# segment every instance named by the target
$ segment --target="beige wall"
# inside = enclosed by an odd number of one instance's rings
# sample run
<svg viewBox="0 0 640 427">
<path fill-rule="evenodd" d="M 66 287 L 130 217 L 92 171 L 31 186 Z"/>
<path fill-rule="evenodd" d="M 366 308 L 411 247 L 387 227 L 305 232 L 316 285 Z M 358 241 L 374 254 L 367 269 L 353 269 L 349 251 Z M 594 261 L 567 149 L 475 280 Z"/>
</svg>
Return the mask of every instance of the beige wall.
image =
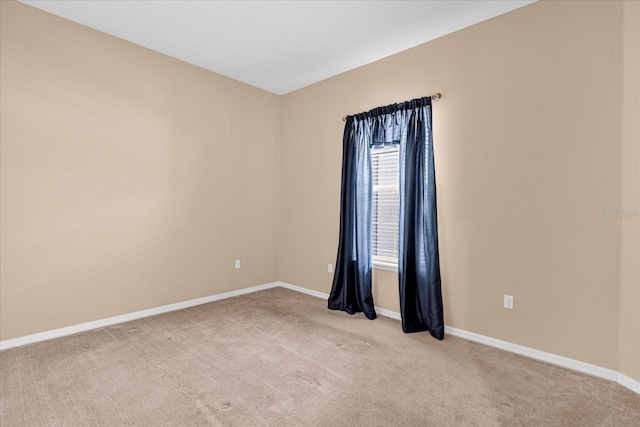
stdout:
<svg viewBox="0 0 640 427">
<path fill-rule="evenodd" d="M 623 116 L 622 177 L 622 197 L 621 208 L 636 213 L 640 205 L 640 2 L 630 1 L 625 4 L 623 27 L 624 31 L 623 58 L 623 100 L 624 112 Z M 621 255 L 621 278 L 619 320 L 619 372 L 640 381 L 640 217 L 623 217 L 619 222 L 622 228 Z"/>
<path fill-rule="evenodd" d="M 279 194 L 279 97 L 15 2 L 1 1 L 1 243 L 0 336 L 3 340 L 277 280 L 276 232 Z M 234 270 L 234 259 L 241 259 L 241 270 Z"/>
<path fill-rule="evenodd" d="M 612 369 L 618 369 L 637 379 L 640 353 L 636 344 L 626 344 L 638 337 L 638 237 L 638 219 L 605 219 L 602 210 L 638 209 L 637 104 L 627 90 L 637 82 L 637 68 L 622 56 L 640 47 L 638 40 L 624 31 L 625 9 L 636 7 L 617 2 L 539 2 L 295 92 L 283 97 L 281 164 L 280 280 L 324 292 L 330 291 L 332 275 L 327 273 L 326 264 L 335 262 L 339 222 L 342 116 L 440 91 L 444 99 L 433 106 L 441 259 L 446 321 L 448 325 Z M 393 272 L 374 270 L 374 298 L 377 306 L 398 311 L 397 275 Z M 503 294 L 515 295 L 515 310 L 502 308 Z M 622 163 L 626 153 L 635 153 L 634 160 L 625 161 L 629 169 L 622 173 Z M 629 270 L 621 280 L 621 258 Z M 622 292 L 629 297 L 619 315 Z M 629 237 L 622 241 L 622 222 Z"/>
<path fill-rule="evenodd" d="M 640 188 L 638 69 L 640 7 L 634 2 L 540 2 L 281 97 L 245 85 L 14 2 L 1 2 L 0 336 L 2 340 L 277 280 L 328 293 L 332 278 L 326 264 L 335 263 L 339 221 L 342 116 L 440 91 L 445 97 L 433 107 L 445 316 L 448 325 L 614 369 L 640 381 L 640 258 L 638 218 L 603 218 L 602 210 L 638 209 Z M 377 269 L 374 274 L 374 294 L 378 307 L 399 311 L 396 273 Z M 515 311 L 501 308 L 504 293 L 515 295 Z M 242 259 L 242 269 L 233 270 L 233 259 Z"/>
</svg>

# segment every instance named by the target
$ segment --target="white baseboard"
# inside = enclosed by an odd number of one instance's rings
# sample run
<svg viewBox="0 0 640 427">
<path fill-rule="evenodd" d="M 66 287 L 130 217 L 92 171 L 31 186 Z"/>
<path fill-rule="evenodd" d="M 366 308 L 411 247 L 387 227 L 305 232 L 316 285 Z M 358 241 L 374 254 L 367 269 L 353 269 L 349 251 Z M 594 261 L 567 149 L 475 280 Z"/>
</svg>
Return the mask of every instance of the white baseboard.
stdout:
<svg viewBox="0 0 640 427">
<path fill-rule="evenodd" d="M 295 285 L 283 282 L 274 282 L 279 286 L 305 294 L 313 296 L 319 298 L 324 299 L 328 299 L 329 294 L 313 290 Z"/>
<path fill-rule="evenodd" d="M 375 309 L 376 313 L 386 317 L 401 321 L 401 315 L 400 313 L 385 309 L 377 307 Z"/>
<path fill-rule="evenodd" d="M 453 327 L 445 326 L 445 333 L 489 346 L 508 351 L 517 354 L 556 365 L 585 373 L 606 379 L 616 381 L 618 373 L 612 370 L 565 357 L 504 341 Z"/>
<path fill-rule="evenodd" d="M 640 394 L 640 381 L 638 381 L 627 376 L 621 373 L 618 373 L 617 382 L 623 386 L 633 391 L 638 394 Z"/>
<path fill-rule="evenodd" d="M 274 282 L 256 286 L 186 301 L 162 306 L 94 321 L 52 330 L 7 340 L 0 341 L 0 351 L 15 347 L 61 337 L 116 324 L 178 310 L 254 292 L 279 286 L 279 282 Z"/>
<path fill-rule="evenodd" d="M 167 305 L 108 318 L 3 341 L 0 341 L 0 351 L 11 348 L 47 340 L 138 319 L 233 297 L 276 287 L 281 287 L 326 300 L 329 294 L 287 283 L 278 281 L 224 293 Z M 504 350 L 531 358 L 617 382 L 636 393 L 640 394 L 640 382 L 616 371 L 576 360 L 497 339 L 445 325 L 445 333 L 482 344 Z M 376 312 L 383 316 L 398 320 L 402 319 L 400 313 L 381 308 L 376 308 Z"/>
<path fill-rule="evenodd" d="M 640 394 L 640 381 L 635 380 L 616 371 L 562 356 L 556 355 L 520 345 L 500 340 L 479 334 L 448 326 L 445 326 L 445 334 L 455 336 L 489 346 L 497 348 L 527 357 L 606 379 L 617 382 L 623 386 L 639 394 Z M 277 282 L 279 286 L 321 298 L 328 299 L 328 294 L 308 289 L 282 282 Z M 401 314 L 394 311 L 376 307 L 376 313 L 386 317 L 401 320 Z"/>
</svg>

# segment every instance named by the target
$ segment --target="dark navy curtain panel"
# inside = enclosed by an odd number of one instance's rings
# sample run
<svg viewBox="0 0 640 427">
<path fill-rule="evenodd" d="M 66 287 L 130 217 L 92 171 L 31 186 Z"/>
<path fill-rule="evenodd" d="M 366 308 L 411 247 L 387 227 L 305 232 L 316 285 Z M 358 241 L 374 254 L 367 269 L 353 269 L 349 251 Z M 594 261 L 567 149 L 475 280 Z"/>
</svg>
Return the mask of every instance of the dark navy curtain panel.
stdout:
<svg viewBox="0 0 640 427">
<path fill-rule="evenodd" d="M 429 331 L 431 335 L 440 340 L 444 339 L 444 325 L 439 260 L 436 202 L 436 193 L 431 116 L 431 98 L 411 101 L 404 124 L 406 135 L 404 147 L 404 179 L 400 179 L 400 235 L 398 269 L 399 274 L 400 304 L 403 332 Z"/>
<path fill-rule="evenodd" d="M 331 294 L 328 301 L 328 308 L 336 310 L 343 310 L 350 314 L 362 312 L 370 319 L 375 319 L 376 315 L 371 288 L 371 227 L 372 183 L 370 145 L 370 130 L 368 121 L 349 116 L 347 120 L 343 137 L 343 157 L 339 248 Z"/>
<path fill-rule="evenodd" d="M 400 156 L 400 193 L 399 256 L 398 263 L 400 304 L 403 332 L 429 331 L 436 339 L 444 339 L 444 326 L 438 246 L 435 178 L 433 148 L 431 98 L 427 97 L 403 103 L 377 108 L 368 112 L 347 117 L 343 141 L 343 159 L 340 234 L 336 269 L 328 305 L 330 309 L 343 310 L 351 314 L 362 311 L 370 319 L 376 318 L 371 289 L 371 208 L 372 189 L 370 147 L 382 145 L 399 145 Z"/>
</svg>

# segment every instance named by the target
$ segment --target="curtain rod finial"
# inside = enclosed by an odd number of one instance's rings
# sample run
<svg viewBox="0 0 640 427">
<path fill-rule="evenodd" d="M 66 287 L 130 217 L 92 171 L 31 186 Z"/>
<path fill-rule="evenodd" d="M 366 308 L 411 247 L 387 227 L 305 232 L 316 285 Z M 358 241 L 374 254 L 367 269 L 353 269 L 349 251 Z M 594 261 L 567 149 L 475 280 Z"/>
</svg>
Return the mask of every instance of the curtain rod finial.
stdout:
<svg viewBox="0 0 640 427">
<path fill-rule="evenodd" d="M 347 117 L 345 116 L 343 116 L 342 119 L 343 122 L 346 122 Z"/>
</svg>

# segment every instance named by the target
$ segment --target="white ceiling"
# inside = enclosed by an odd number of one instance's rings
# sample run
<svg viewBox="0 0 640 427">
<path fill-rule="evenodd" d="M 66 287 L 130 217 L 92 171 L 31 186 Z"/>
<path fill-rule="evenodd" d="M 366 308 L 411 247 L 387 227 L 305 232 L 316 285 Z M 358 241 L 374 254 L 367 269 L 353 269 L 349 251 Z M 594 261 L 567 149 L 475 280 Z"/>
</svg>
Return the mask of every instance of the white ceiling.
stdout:
<svg viewBox="0 0 640 427">
<path fill-rule="evenodd" d="M 277 94 L 284 94 L 407 49 L 531 3 L 531 0 L 411 1 L 220 1 L 166 0 L 20 0 L 21 2 L 167 55 Z"/>
</svg>

